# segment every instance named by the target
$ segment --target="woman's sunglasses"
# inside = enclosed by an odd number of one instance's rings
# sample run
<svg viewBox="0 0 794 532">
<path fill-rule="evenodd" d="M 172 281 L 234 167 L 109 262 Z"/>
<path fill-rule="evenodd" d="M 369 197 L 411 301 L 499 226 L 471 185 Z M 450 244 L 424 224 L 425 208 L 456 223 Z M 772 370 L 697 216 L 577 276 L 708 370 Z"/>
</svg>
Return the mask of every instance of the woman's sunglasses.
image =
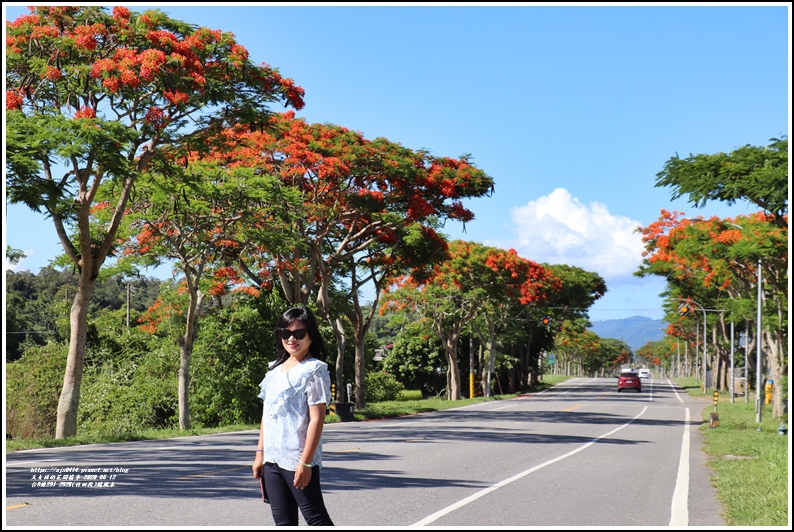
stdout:
<svg viewBox="0 0 794 532">
<path fill-rule="evenodd" d="M 294 336 L 298 340 L 303 340 L 307 333 L 307 329 L 302 328 L 300 329 L 291 330 L 287 329 L 278 329 L 277 333 L 281 340 L 289 340 L 290 336 Z"/>
</svg>

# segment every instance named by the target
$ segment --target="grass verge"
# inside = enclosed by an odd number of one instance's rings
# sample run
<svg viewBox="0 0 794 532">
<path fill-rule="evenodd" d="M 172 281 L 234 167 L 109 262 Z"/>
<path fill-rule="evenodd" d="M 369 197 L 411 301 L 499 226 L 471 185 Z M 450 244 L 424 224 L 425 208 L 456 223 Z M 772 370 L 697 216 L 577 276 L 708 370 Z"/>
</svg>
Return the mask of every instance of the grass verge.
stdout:
<svg viewBox="0 0 794 532">
<path fill-rule="evenodd" d="M 727 394 L 720 394 L 716 406 L 717 422 L 715 427 L 709 422 L 713 412 L 713 391 L 707 397 L 712 400 L 703 412 L 704 424 L 700 427 L 704 434 L 704 450 L 709 457 L 707 464 L 713 471 L 712 481 L 723 507 L 726 524 L 730 526 L 789 526 L 790 499 L 789 494 L 789 436 L 777 433 L 782 420 L 772 418 L 770 405 L 763 405 L 761 425 L 756 424 L 755 399 L 752 391 L 747 403 L 743 395 L 735 397 L 732 404 Z M 691 396 L 707 398 L 693 378 L 676 380 Z"/>
</svg>

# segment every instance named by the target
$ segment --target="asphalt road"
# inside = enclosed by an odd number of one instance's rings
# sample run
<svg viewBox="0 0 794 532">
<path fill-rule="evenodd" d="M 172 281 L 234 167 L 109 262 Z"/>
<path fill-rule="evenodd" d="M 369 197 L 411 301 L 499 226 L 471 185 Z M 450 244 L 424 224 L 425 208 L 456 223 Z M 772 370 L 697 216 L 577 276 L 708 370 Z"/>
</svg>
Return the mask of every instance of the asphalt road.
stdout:
<svg viewBox="0 0 794 532">
<path fill-rule="evenodd" d="M 322 479 L 327 507 L 336 526 L 431 527 L 666 527 L 725 526 L 701 448 L 701 412 L 712 404 L 695 400 L 668 381 L 645 380 L 642 393 L 616 391 L 616 378 L 577 378 L 538 394 L 390 420 L 328 424 L 325 428 Z M 267 505 L 263 503 L 250 469 L 257 440 L 256 430 L 158 441 L 132 442 L 16 452 L 5 455 L 5 515 L 3 527 L 258 527 L 274 525 Z"/>
</svg>

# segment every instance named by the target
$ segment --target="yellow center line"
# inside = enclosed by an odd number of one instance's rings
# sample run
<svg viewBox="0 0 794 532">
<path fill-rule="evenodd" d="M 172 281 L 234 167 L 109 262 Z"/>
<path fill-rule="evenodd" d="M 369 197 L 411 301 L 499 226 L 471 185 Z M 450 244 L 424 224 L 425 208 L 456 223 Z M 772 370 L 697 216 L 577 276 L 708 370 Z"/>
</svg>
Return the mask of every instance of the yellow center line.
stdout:
<svg viewBox="0 0 794 532">
<path fill-rule="evenodd" d="M 29 503 L 22 503 L 24 504 L 19 504 L 8 506 L 6 506 L 6 510 L 14 509 L 24 507 L 29 506 Z"/>
<path fill-rule="evenodd" d="M 573 410 L 582 406 L 584 406 L 581 404 L 576 404 L 562 410 L 564 412 Z"/>
<path fill-rule="evenodd" d="M 191 475 L 176 478 L 177 480 L 181 480 L 185 479 L 194 478 L 213 475 L 230 471 L 234 471 L 244 469 L 250 469 L 250 466 L 246 466 L 242 467 L 238 467 L 222 470 Z"/>
</svg>

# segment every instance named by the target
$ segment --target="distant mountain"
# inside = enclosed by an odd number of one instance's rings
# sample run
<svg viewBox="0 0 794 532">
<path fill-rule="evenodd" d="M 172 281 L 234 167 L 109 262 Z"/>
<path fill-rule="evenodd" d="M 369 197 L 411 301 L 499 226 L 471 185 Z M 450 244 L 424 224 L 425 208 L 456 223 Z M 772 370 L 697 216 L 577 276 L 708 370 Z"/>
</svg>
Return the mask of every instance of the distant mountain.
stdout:
<svg viewBox="0 0 794 532">
<path fill-rule="evenodd" d="M 588 329 L 603 338 L 612 338 L 624 341 L 635 353 L 638 349 L 647 343 L 661 340 L 664 336 L 664 330 L 666 327 L 666 322 L 662 320 L 656 320 L 643 316 L 633 316 L 628 318 L 611 320 L 596 321 L 592 321 L 592 326 Z"/>
</svg>

